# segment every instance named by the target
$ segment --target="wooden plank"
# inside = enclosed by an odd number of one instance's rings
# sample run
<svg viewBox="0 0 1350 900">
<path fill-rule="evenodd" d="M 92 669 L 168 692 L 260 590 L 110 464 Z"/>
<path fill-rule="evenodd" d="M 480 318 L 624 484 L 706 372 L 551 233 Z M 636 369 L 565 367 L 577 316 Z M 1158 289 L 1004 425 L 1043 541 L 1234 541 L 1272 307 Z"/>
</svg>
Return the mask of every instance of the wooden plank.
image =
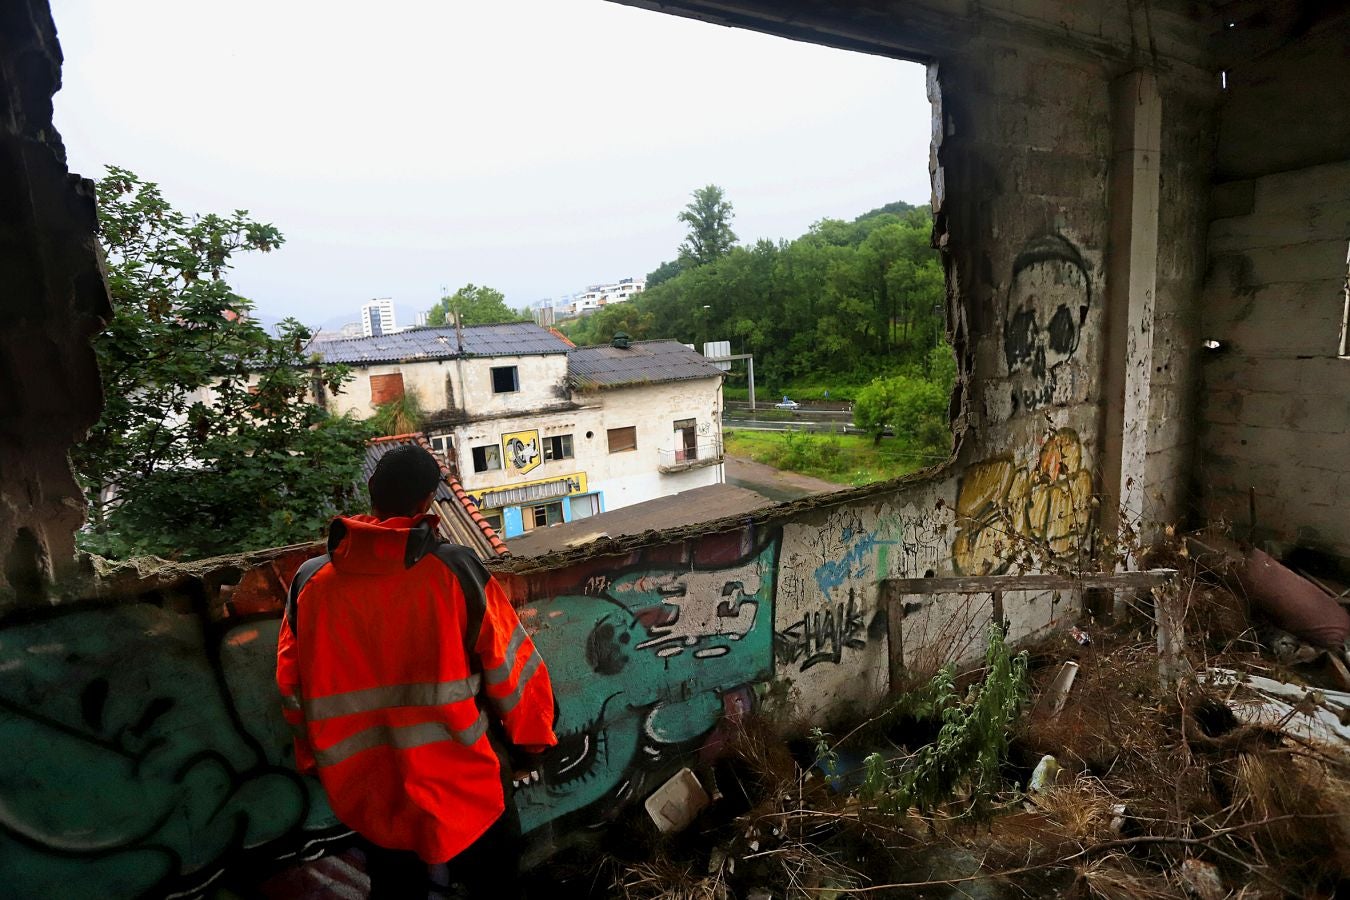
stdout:
<svg viewBox="0 0 1350 900">
<path fill-rule="evenodd" d="M 904 682 L 903 634 L 903 610 L 896 593 L 887 580 L 883 580 L 879 586 L 881 604 L 886 613 L 888 641 L 888 664 L 889 694 L 893 697 L 897 697 Z"/>
<path fill-rule="evenodd" d="M 907 595 L 927 595 L 944 593 L 965 594 L 981 594 L 993 592 L 1102 589 L 1145 589 L 1166 584 L 1177 577 L 1177 571 L 1172 569 L 1156 569 L 1147 571 L 1112 573 L 1084 573 L 1074 576 L 1042 574 L 984 576 L 960 576 L 900 579 L 886 579 L 882 583 L 890 588 L 892 598 Z"/>
</svg>

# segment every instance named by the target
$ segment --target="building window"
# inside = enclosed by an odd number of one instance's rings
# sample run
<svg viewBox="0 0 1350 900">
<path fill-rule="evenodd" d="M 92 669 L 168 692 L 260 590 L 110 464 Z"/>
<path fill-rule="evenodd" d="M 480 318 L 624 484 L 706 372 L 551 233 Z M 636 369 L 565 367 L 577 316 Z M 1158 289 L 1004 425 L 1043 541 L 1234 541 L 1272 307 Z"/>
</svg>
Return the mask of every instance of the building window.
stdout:
<svg viewBox="0 0 1350 900">
<path fill-rule="evenodd" d="M 453 455 L 453 440 L 452 435 L 448 434 L 429 435 L 428 440 L 433 450 L 438 452 L 448 459 Z"/>
<path fill-rule="evenodd" d="M 495 444 L 472 447 L 473 469 L 475 473 L 493 470 L 501 469 L 501 454 L 500 447 Z"/>
<path fill-rule="evenodd" d="M 609 452 L 613 453 L 637 450 L 636 431 L 635 425 L 628 427 L 616 428 L 607 430 Z"/>
<path fill-rule="evenodd" d="M 482 511 L 483 518 L 488 525 L 498 534 L 502 533 L 503 525 L 503 519 L 501 510 L 492 510 L 490 511 Z"/>
<path fill-rule="evenodd" d="M 572 434 L 546 437 L 543 442 L 545 460 L 573 459 L 573 447 Z"/>
<path fill-rule="evenodd" d="M 683 419 L 674 421 L 675 447 L 675 458 L 677 462 L 697 460 L 697 436 L 695 419 Z"/>
<path fill-rule="evenodd" d="M 504 393 L 515 392 L 519 390 L 517 366 L 504 366 L 502 367 L 492 367 L 491 372 L 493 393 Z"/>
<path fill-rule="evenodd" d="M 570 504 L 572 521 L 588 518 L 599 513 L 599 498 L 597 494 L 587 494 L 571 497 Z"/>
<path fill-rule="evenodd" d="M 549 526 L 563 522 L 562 501 L 556 501 L 551 503 L 522 508 L 522 522 L 524 530 L 528 531 Z"/>
<path fill-rule="evenodd" d="M 371 400 L 372 405 L 378 406 L 398 399 L 404 396 L 405 390 L 402 372 L 370 376 Z"/>
</svg>

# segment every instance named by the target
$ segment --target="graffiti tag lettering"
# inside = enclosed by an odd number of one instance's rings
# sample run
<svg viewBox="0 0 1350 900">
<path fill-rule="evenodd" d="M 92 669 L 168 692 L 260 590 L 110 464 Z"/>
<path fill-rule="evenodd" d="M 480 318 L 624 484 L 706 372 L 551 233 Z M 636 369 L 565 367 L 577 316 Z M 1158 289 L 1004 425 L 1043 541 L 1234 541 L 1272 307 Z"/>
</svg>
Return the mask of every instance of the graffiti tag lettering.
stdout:
<svg viewBox="0 0 1350 900">
<path fill-rule="evenodd" d="M 866 646 L 866 625 L 863 614 L 857 607 L 855 591 L 850 587 L 847 601 L 835 603 L 825 609 L 806 612 L 800 621 L 777 633 L 775 645 L 776 656 L 781 664 L 788 665 L 799 662 L 799 671 L 803 672 L 821 663 L 841 663 L 844 648 L 860 650 Z"/>
</svg>

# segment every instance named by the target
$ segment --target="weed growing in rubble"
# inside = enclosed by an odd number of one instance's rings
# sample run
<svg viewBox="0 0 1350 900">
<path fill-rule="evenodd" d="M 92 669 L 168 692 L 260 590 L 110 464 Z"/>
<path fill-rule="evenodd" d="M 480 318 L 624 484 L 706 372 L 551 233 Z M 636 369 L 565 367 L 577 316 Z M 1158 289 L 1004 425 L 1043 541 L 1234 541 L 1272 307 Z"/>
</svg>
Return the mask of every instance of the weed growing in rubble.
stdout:
<svg viewBox="0 0 1350 900">
<path fill-rule="evenodd" d="M 1026 695 L 1027 653 L 1009 654 L 1001 627 L 990 625 L 983 681 L 971 687 L 964 699 L 959 696 L 953 668 L 943 668 L 923 688 L 908 695 L 898 712 L 918 718 L 940 718 L 942 724 L 936 739 L 902 761 L 892 762 L 876 752 L 865 759 L 865 778 L 860 792 L 863 799 L 874 803 L 881 812 L 902 816 L 912 807 L 928 813 L 952 798 L 960 790 L 972 798 L 967 814 L 980 818 L 989 812 L 989 800 L 999 788 L 999 768 L 1008 748 L 1009 730 Z"/>
</svg>

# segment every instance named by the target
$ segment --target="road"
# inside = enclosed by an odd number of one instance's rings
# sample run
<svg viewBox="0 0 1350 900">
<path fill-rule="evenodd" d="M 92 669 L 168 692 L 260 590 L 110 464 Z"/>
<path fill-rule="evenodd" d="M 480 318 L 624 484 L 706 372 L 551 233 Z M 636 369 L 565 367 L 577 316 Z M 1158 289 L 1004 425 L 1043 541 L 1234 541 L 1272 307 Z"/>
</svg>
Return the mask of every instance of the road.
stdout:
<svg viewBox="0 0 1350 900">
<path fill-rule="evenodd" d="M 725 459 L 725 477 L 728 484 L 749 489 L 778 502 L 784 502 L 815 494 L 845 489 L 850 486 L 830 482 L 796 473 L 783 471 L 750 459 L 728 455 Z"/>
</svg>

